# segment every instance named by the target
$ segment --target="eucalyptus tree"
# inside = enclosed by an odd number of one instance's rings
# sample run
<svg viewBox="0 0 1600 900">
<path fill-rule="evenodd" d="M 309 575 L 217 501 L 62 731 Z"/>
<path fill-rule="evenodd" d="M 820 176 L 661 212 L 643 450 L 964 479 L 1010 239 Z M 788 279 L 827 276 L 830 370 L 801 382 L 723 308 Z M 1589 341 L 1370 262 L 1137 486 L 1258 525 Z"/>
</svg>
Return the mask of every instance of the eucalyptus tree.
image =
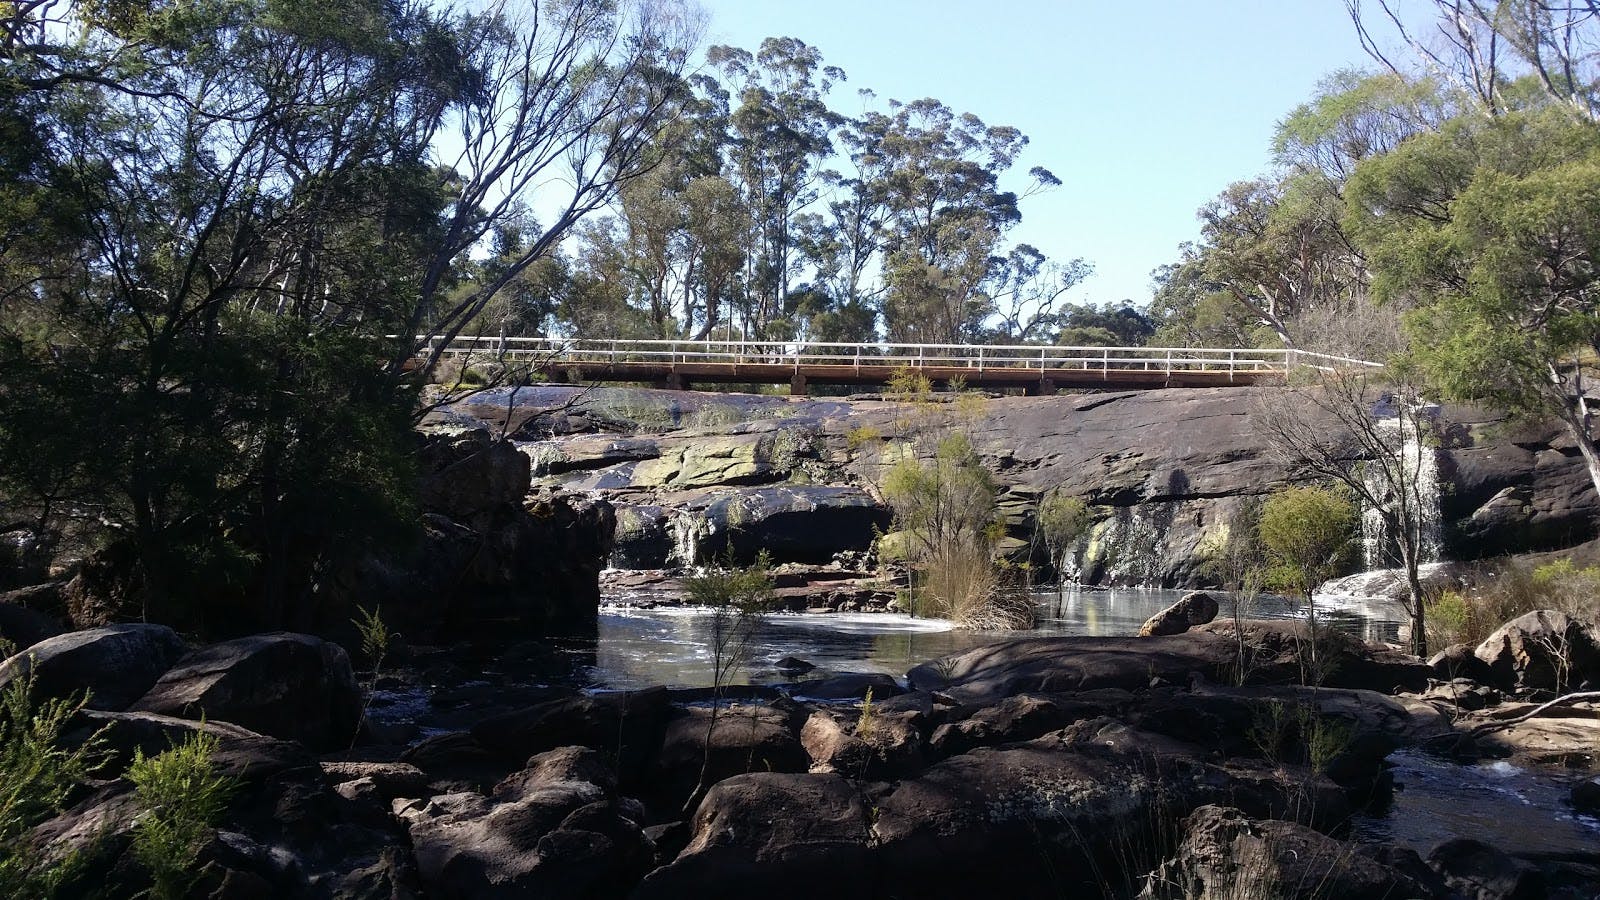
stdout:
<svg viewBox="0 0 1600 900">
<path fill-rule="evenodd" d="M 312 597 L 343 561 L 385 536 L 399 540 L 409 515 L 414 333 L 458 334 L 553 248 L 571 226 L 633 177 L 669 95 L 680 90 L 682 21 L 663 5 L 640 8 L 600 1 L 462 10 L 431 3 L 346 0 L 315 6 L 266 0 L 164 5 L 108 0 L 92 4 L 38 3 L 9 7 L 0 81 L 31 117 L 34 183 L 63 222 L 48 253 L 10 227 L 0 258 L 0 476 L 8 503 L 94 523 L 123 547 L 130 594 L 154 602 L 251 598 L 256 623 L 282 626 L 306 620 Z M 529 215 L 530 192 L 555 180 L 570 189 L 543 226 Z M 218 611 L 229 627 L 249 627 L 251 618 Z"/>
<path fill-rule="evenodd" d="M 824 65 L 819 50 L 797 39 L 786 37 L 765 39 L 755 53 L 729 46 L 713 46 L 707 53 L 707 62 L 721 73 L 729 104 L 726 115 L 729 130 L 725 153 L 726 178 L 739 187 L 749 218 L 745 243 L 753 251 L 746 256 L 743 279 L 749 302 L 744 326 L 755 337 L 765 337 L 770 326 L 782 319 L 798 260 L 798 241 L 794 218 L 816 199 L 823 180 L 822 164 L 833 152 L 832 134 L 843 120 L 827 106 L 826 95 L 845 75 L 838 67 Z"/>
<path fill-rule="evenodd" d="M 975 336 L 988 312 L 980 289 L 991 274 L 1001 239 L 1021 218 L 1018 193 L 1003 190 L 998 182 L 1027 144 L 1027 137 L 1011 126 L 988 126 L 973 114 L 958 114 L 937 100 L 925 99 L 906 104 L 891 101 L 889 122 L 879 146 L 886 168 L 883 182 L 886 210 L 884 229 L 885 324 L 892 339 L 920 341 L 960 341 Z M 1035 166 L 1028 193 L 1060 183 L 1048 170 Z"/>
</svg>

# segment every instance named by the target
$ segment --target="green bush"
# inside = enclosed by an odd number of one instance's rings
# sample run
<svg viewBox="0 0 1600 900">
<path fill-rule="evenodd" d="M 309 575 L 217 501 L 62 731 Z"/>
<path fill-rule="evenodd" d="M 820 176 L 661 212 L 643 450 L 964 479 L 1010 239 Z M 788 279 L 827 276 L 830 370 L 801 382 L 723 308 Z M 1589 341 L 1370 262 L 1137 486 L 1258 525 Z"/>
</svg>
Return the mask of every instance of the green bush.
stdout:
<svg viewBox="0 0 1600 900">
<path fill-rule="evenodd" d="M 149 758 L 138 750 L 126 776 L 134 784 L 136 800 L 141 811 L 133 832 L 133 855 L 152 879 L 151 895 L 159 900 L 175 900 L 185 895 L 197 877 L 192 864 L 212 828 L 220 818 L 236 788 L 236 780 L 217 771 L 212 759 L 218 745 L 217 737 L 198 730 L 167 750 Z"/>
<path fill-rule="evenodd" d="M 62 810 L 70 794 L 103 760 L 103 730 L 70 750 L 62 745 L 61 736 L 67 724 L 88 701 L 88 694 L 34 704 L 32 675 L 12 681 L 0 694 L 0 891 L 11 897 L 50 897 L 77 861 L 71 857 L 52 863 L 35 858 L 25 843 L 32 827 Z"/>
</svg>

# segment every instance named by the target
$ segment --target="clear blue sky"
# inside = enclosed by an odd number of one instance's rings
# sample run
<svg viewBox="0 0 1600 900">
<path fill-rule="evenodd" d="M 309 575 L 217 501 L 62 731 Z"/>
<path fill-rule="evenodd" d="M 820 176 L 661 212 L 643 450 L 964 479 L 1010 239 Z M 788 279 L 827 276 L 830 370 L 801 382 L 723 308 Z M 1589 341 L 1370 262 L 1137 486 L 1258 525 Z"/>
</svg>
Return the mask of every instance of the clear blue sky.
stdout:
<svg viewBox="0 0 1600 900">
<path fill-rule="evenodd" d="M 872 88 L 881 100 L 932 97 L 990 123 L 1016 126 L 1031 138 L 1028 151 L 1013 171 L 1019 176 L 1039 164 L 1061 177 L 1063 186 L 1028 201 L 1014 236 L 1057 258 L 1085 257 L 1098 272 L 1074 293 L 1074 302 L 1148 301 L 1151 269 L 1176 258 L 1178 244 L 1198 235 L 1194 211 L 1229 183 L 1267 170 L 1274 125 L 1309 94 L 1324 75 L 1340 68 L 1369 65 L 1340 0 L 1165 0 L 1136 4 L 1083 0 L 699 0 L 710 17 L 705 41 L 755 49 L 766 36 L 793 36 L 819 48 L 826 63 L 844 68 L 850 79 L 832 93 L 833 106 L 844 113 L 858 110 L 857 88 Z"/>
</svg>

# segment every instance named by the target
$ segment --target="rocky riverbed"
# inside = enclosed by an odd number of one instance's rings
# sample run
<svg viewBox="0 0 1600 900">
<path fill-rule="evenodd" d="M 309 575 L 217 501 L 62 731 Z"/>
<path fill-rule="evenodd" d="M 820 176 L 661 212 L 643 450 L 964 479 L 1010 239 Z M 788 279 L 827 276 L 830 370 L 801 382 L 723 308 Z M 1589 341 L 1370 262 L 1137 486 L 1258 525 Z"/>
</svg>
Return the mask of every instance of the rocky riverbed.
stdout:
<svg viewBox="0 0 1600 900">
<path fill-rule="evenodd" d="M 1585 897 L 1600 880 L 1600 855 L 1564 839 L 1540 850 L 1515 842 L 1504 852 L 1489 829 L 1471 836 L 1417 830 L 1429 843 L 1418 847 L 1390 811 L 1428 793 L 1419 773 L 1477 772 L 1495 762 L 1544 771 L 1577 834 L 1600 836 L 1600 823 L 1585 819 L 1580 778 L 1595 771 L 1600 707 L 1576 703 L 1518 728 L 1484 732 L 1476 726 L 1526 710 L 1528 658 L 1506 662 L 1512 682 L 1496 681 L 1500 657 L 1476 654 L 1489 681 L 1453 680 L 1448 659 L 1430 665 L 1333 631 L 1320 644 L 1333 663 L 1323 685 L 1302 687 L 1304 625 L 1250 622 L 1241 641 L 1228 622 L 1165 637 L 1058 637 L 1000 641 L 924 662 L 904 675 L 836 674 L 734 690 L 713 710 L 708 689 L 589 691 L 519 677 L 558 644 L 413 653 L 380 694 L 431 671 L 425 729 L 400 729 L 376 716 L 358 731 L 362 698 L 355 672 L 339 647 L 308 636 L 271 633 L 192 649 L 160 625 L 121 625 L 51 637 L 0 667 L 0 683 L 31 667 L 41 692 L 105 687 L 71 732 L 78 740 L 103 727 L 113 755 L 72 807 L 34 832 L 41 854 L 82 853 L 78 885 L 131 895 L 143 882 L 126 849 L 137 810 L 122 772 L 135 748 L 155 753 L 176 736 L 202 729 L 219 739 L 217 762 L 243 785 L 200 857 L 198 897 L 664 897 L 826 892 L 851 896 L 1158 896 L 1260 896 L 1261 885 L 1334 884 L 1359 897 Z M 1237 685 L 1241 645 L 1248 655 L 1245 684 Z"/>
</svg>

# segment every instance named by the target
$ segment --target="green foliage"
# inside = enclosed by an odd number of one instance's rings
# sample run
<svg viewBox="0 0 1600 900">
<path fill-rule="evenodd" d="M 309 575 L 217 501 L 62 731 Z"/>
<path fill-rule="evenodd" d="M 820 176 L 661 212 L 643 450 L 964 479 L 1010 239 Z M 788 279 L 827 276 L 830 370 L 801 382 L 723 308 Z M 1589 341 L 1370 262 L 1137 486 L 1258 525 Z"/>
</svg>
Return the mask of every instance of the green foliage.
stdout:
<svg viewBox="0 0 1600 900">
<path fill-rule="evenodd" d="M 358 607 L 358 618 L 351 620 L 359 634 L 361 651 L 370 668 L 375 672 L 380 669 L 389 650 L 391 641 L 395 636 L 389 630 L 381 614 L 381 607 L 375 606 L 369 610 L 364 607 Z"/>
<path fill-rule="evenodd" d="M 686 581 L 686 592 L 693 603 L 717 610 L 729 610 L 740 614 L 751 615 L 770 611 L 774 601 L 774 583 L 772 578 L 770 556 L 762 550 L 753 565 L 738 566 L 729 561 L 694 575 Z"/>
<path fill-rule="evenodd" d="M 88 701 L 87 694 L 35 703 L 33 699 L 34 678 L 30 676 L 14 680 L 0 691 L 0 888 L 12 896 L 52 896 L 56 885 L 71 872 L 77 860 L 70 856 L 52 864 L 36 858 L 27 845 L 28 830 L 63 808 L 71 792 L 91 774 L 104 758 L 104 728 L 76 747 L 66 748 L 61 743 L 62 732 Z"/>
<path fill-rule="evenodd" d="M 185 896 L 198 875 L 194 870 L 194 860 L 237 788 L 237 779 L 218 773 L 212 758 L 218 746 L 218 738 L 203 731 L 195 731 L 171 748 L 149 758 L 138 750 L 127 772 L 141 813 L 134 826 L 132 854 L 152 879 L 151 896 L 160 900 L 176 900 Z"/>
<path fill-rule="evenodd" d="M 846 435 L 847 446 L 853 453 L 865 447 L 874 445 L 883 439 L 883 435 L 880 430 L 869 424 L 861 424 L 850 429 Z"/>
<path fill-rule="evenodd" d="M 1475 607 L 1462 593 L 1447 590 L 1425 603 L 1425 615 L 1430 645 L 1442 647 L 1458 643 L 1475 642 L 1470 640 L 1479 630 Z"/>
<path fill-rule="evenodd" d="M 1417 306 L 1405 319 L 1415 363 L 1443 396 L 1488 404 L 1519 417 L 1560 420 L 1579 444 L 1592 450 L 1593 438 L 1575 399 L 1581 388 L 1566 365 L 1575 359 L 1592 358 L 1600 341 L 1600 310 L 1595 300 L 1600 257 L 1600 130 L 1557 107 L 1536 106 L 1491 117 L 1459 116 L 1359 165 L 1348 183 L 1346 225 L 1372 266 L 1374 293 L 1381 299 Z"/>
<path fill-rule="evenodd" d="M 1267 555 L 1272 581 L 1281 588 L 1309 597 L 1316 586 L 1339 573 L 1348 560 L 1357 526 L 1357 514 L 1353 503 L 1342 493 L 1323 487 L 1293 487 L 1274 493 L 1262 506 L 1258 527 L 1259 536 Z"/>
<path fill-rule="evenodd" d="M 1052 562 L 1057 569 L 1058 579 L 1064 564 L 1066 551 L 1087 529 L 1092 519 L 1087 504 L 1058 487 L 1050 491 L 1040 500 L 1036 515 L 1036 528 L 1049 551 Z"/>
<path fill-rule="evenodd" d="M 873 689 L 869 686 L 862 700 L 854 735 L 864 741 L 871 742 L 875 739 L 878 725 L 878 713 L 873 704 Z"/>
</svg>

